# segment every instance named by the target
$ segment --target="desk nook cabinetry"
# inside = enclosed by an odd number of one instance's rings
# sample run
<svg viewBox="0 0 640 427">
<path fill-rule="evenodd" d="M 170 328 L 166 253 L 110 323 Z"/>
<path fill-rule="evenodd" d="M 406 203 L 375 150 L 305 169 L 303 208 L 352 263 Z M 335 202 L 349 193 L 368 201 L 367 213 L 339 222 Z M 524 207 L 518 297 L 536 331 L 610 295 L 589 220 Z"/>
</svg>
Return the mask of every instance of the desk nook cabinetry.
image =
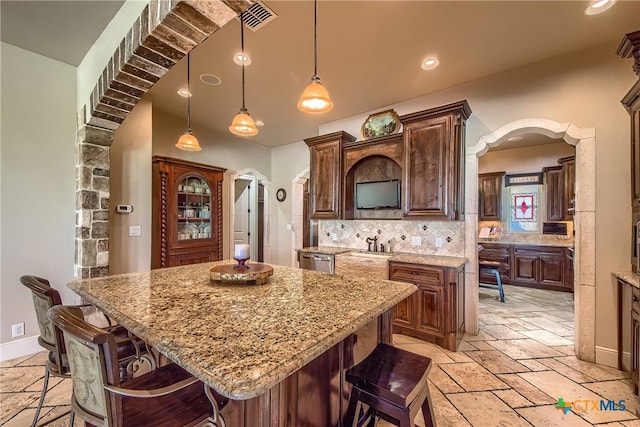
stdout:
<svg viewBox="0 0 640 427">
<path fill-rule="evenodd" d="M 478 213 L 480 221 L 501 221 L 502 217 L 502 193 L 503 179 L 506 173 L 503 171 L 501 172 L 487 173 L 478 175 L 479 201 L 479 209 Z"/>
<path fill-rule="evenodd" d="M 429 341 L 449 350 L 455 351 L 464 333 L 464 266 L 453 268 L 404 263 L 391 261 L 389 265 L 389 280 L 412 283 L 418 286 L 418 291 L 396 305 L 393 311 L 393 333 L 400 333 Z"/>
<path fill-rule="evenodd" d="M 402 116 L 398 118 L 404 128 L 403 133 L 387 135 L 360 141 L 348 133 L 341 131 L 304 140 L 310 150 L 310 173 L 309 186 L 311 210 L 311 217 L 317 219 L 341 219 L 374 218 L 378 219 L 423 218 L 438 220 L 463 220 L 464 202 L 464 146 L 465 123 L 471 112 L 467 101 L 461 101 L 451 104 Z M 356 184 L 374 181 L 400 181 L 400 207 L 386 206 L 376 209 L 357 208 L 356 193 Z"/>
<path fill-rule="evenodd" d="M 152 268 L 159 268 L 220 260 L 222 256 L 222 190 L 223 174 L 226 169 L 182 160 L 158 156 L 154 156 L 152 161 L 153 169 L 153 191 L 152 204 L 153 208 L 152 227 Z"/>
</svg>

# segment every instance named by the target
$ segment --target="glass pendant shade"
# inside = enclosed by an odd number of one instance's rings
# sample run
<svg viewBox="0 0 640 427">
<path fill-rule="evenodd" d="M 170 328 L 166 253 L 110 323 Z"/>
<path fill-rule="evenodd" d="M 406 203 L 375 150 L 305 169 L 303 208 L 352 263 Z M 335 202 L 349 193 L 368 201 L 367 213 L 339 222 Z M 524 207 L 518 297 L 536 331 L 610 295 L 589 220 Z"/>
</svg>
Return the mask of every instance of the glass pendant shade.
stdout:
<svg viewBox="0 0 640 427">
<path fill-rule="evenodd" d="M 175 146 L 179 149 L 187 151 L 202 151 L 198 140 L 193 134 L 191 128 L 190 116 L 191 108 L 191 98 L 190 75 L 190 53 L 187 53 L 187 90 L 189 94 L 189 97 L 187 97 L 187 127 L 185 132 L 178 140 Z"/>
<path fill-rule="evenodd" d="M 179 139 L 177 143 L 176 142 L 176 147 L 182 150 L 189 151 L 201 151 L 201 147 L 200 147 L 198 139 L 193 134 L 190 130 L 187 130 Z"/>
<path fill-rule="evenodd" d="M 229 127 L 229 131 L 234 134 L 242 136 L 253 136 L 258 134 L 258 130 L 253 119 L 249 114 L 247 110 L 243 108 L 238 114 L 234 116 L 232 123 Z"/>
<path fill-rule="evenodd" d="M 314 113 L 315 112 L 325 112 L 330 111 L 333 107 L 333 103 L 326 88 L 318 77 L 315 76 L 304 90 L 297 105 L 298 109 L 304 112 Z"/>
</svg>

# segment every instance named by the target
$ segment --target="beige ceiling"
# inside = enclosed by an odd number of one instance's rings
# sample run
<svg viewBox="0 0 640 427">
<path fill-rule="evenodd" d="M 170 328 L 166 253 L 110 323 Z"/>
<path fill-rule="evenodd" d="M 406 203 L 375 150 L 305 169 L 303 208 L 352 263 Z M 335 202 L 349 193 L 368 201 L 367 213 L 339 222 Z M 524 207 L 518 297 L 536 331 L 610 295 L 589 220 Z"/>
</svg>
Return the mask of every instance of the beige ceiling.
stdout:
<svg viewBox="0 0 640 427">
<path fill-rule="evenodd" d="M 317 115 L 304 114 L 296 109 L 297 99 L 313 73 L 313 1 L 266 1 L 279 17 L 257 31 L 245 31 L 246 50 L 252 57 L 252 64 L 246 68 L 246 105 L 252 116 L 265 122 L 258 135 L 249 140 L 273 147 L 317 135 L 317 125 L 382 107 L 521 66 L 595 46 L 607 45 L 612 54 L 625 33 L 638 30 L 640 26 L 640 1 L 620 1 L 604 14 L 593 16 L 584 15 L 588 1 L 399 1 L 319 1 L 319 74 L 330 92 L 335 104 L 333 111 Z M 196 134 L 204 132 L 203 126 L 213 129 L 215 138 L 238 138 L 226 129 L 241 106 L 241 69 L 232 60 L 232 55 L 240 49 L 239 21 L 233 20 L 192 52 L 192 126 Z M 177 89 L 186 85 L 186 60 L 183 60 L 161 79 L 150 91 L 155 107 L 182 118 L 186 117 L 186 101 L 176 94 Z M 422 71 L 420 61 L 431 54 L 437 56 L 442 64 L 434 71 Z M 216 74 L 223 82 L 218 86 L 206 86 L 197 78 L 204 73 Z M 59 45 L 58 49 L 65 52 L 70 46 Z M 2 14 L 3 28 L 6 16 L 3 4 Z M 28 27 L 37 34 L 40 28 Z"/>
</svg>

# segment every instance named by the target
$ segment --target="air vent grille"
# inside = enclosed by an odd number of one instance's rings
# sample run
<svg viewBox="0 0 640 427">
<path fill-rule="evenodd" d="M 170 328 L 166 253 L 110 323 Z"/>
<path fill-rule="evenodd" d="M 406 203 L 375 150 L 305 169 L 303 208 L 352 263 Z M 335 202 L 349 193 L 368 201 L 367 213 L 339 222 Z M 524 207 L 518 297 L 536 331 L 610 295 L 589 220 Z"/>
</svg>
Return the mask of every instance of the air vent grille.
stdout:
<svg viewBox="0 0 640 427">
<path fill-rule="evenodd" d="M 255 32 L 256 31 L 278 16 L 268 7 L 264 3 L 257 1 L 241 14 L 244 21 L 245 26 Z M 239 16 L 237 19 L 239 20 Z"/>
</svg>

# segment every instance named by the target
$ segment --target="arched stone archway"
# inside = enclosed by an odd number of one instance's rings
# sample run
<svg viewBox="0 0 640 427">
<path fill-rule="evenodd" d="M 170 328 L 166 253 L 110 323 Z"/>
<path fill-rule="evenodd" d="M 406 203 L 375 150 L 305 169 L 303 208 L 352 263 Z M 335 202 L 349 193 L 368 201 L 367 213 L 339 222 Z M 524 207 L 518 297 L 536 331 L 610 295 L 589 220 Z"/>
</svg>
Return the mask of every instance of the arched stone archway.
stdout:
<svg viewBox="0 0 640 427">
<path fill-rule="evenodd" d="M 579 128 L 570 123 L 560 123 L 552 120 L 531 118 L 515 121 L 503 126 L 491 134 L 481 137 L 475 146 L 467 148 L 465 163 L 466 181 L 465 212 L 465 224 L 467 240 L 465 255 L 469 260 L 466 273 L 467 294 L 465 314 L 466 318 L 467 332 L 478 333 L 478 269 L 477 260 L 478 230 L 478 158 L 487 152 L 489 148 L 498 146 L 513 136 L 531 133 L 541 134 L 556 139 L 561 139 L 576 148 L 576 201 L 574 219 L 576 236 L 574 265 L 575 330 L 574 338 L 576 355 L 582 360 L 595 362 L 595 255 L 596 251 L 595 230 L 596 213 L 595 206 L 596 195 L 595 176 L 595 128 Z"/>
<path fill-rule="evenodd" d="M 95 86 L 88 102 L 78 111 L 78 130 L 76 138 L 77 153 L 76 164 L 76 211 L 75 278 L 82 278 L 106 276 L 109 269 L 109 227 L 110 193 L 109 177 L 110 169 L 110 148 L 115 132 L 138 102 L 160 78 L 189 52 L 252 4 L 252 0 L 185 0 L 179 1 L 151 0 L 117 48 Z"/>
</svg>

